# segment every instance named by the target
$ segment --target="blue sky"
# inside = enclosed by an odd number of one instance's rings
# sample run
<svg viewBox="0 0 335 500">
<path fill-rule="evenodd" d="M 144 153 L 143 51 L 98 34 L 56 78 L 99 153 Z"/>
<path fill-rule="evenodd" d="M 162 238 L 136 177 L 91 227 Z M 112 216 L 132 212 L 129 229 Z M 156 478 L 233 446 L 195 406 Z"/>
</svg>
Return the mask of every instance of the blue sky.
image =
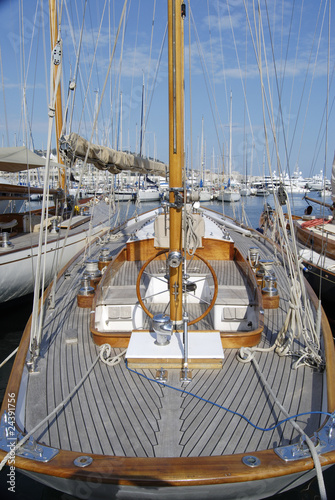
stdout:
<svg viewBox="0 0 335 500">
<path fill-rule="evenodd" d="M 226 171 L 228 166 L 230 90 L 232 93 L 232 170 L 243 173 L 246 167 L 254 176 L 269 172 L 266 154 L 260 73 L 257 61 L 260 53 L 264 92 L 265 115 L 272 171 L 294 171 L 296 164 L 305 177 L 324 171 L 329 179 L 335 146 L 334 91 L 334 34 L 330 43 L 327 151 L 326 146 L 326 121 L 329 9 L 325 0 L 270 1 L 260 0 L 260 11 L 252 0 L 191 0 L 191 17 L 188 6 L 185 24 L 185 143 L 188 166 L 192 159 L 195 170 L 200 164 L 202 117 L 204 125 L 204 159 L 207 169 L 222 170 L 222 153 L 224 149 Z M 122 26 L 94 137 L 101 143 L 120 148 L 122 131 L 122 148 L 139 152 L 143 78 L 145 83 L 145 107 L 146 131 L 143 152 L 168 163 L 167 41 L 164 37 L 167 19 L 167 2 L 160 0 L 128 0 L 126 22 Z M 18 0 L 0 0 L 1 57 L 0 116 L 1 146 L 32 144 L 37 148 L 46 147 L 47 137 L 50 53 L 48 1 Z M 87 4 L 72 124 L 72 130 L 90 138 L 96 104 L 101 97 L 111 52 L 123 4 L 122 0 L 89 0 Z M 66 107 L 69 80 L 73 78 L 83 16 L 83 0 L 68 0 L 63 2 L 62 21 L 63 59 L 63 106 Z M 192 135 L 189 117 L 190 113 L 189 54 L 191 59 Z M 68 118 L 71 114 L 73 93 L 71 93 Z M 122 122 L 119 116 L 122 91 Z M 191 40 L 189 44 L 189 21 L 191 25 Z M 23 102 L 26 95 L 26 113 Z"/>
</svg>

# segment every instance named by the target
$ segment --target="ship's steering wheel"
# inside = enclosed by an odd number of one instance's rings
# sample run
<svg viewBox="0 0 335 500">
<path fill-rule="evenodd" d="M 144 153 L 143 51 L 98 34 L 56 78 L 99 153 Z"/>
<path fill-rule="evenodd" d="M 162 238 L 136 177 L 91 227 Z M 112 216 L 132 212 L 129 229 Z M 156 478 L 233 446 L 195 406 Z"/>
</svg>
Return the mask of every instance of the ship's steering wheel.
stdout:
<svg viewBox="0 0 335 500">
<path fill-rule="evenodd" d="M 218 291 L 218 281 L 214 270 L 207 260 L 200 256 L 199 254 L 195 253 L 194 256 L 205 264 L 209 270 L 212 276 L 214 285 L 214 291 L 212 299 L 209 304 L 205 311 L 198 317 L 188 322 L 189 326 L 196 323 L 202 319 L 210 312 L 214 305 L 217 297 Z M 154 315 L 148 309 L 144 303 L 144 301 L 141 296 L 141 290 L 140 285 L 142 276 L 146 269 L 149 264 L 158 257 L 163 254 L 166 254 L 170 250 L 164 249 L 165 250 L 160 250 L 154 255 L 147 260 L 141 268 L 137 278 L 136 287 L 136 291 L 138 300 L 142 308 L 147 315 L 152 319 Z M 203 302 L 207 304 L 207 302 L 199 298 L 199 302 Z"/>
</svg>

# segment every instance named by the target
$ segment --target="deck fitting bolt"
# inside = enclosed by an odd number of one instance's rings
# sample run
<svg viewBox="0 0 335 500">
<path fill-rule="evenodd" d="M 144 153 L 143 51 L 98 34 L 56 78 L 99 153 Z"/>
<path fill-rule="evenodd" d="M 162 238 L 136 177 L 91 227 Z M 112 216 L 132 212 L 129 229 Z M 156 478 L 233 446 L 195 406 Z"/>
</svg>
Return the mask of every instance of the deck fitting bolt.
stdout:
<svg viewBox="0 0 335 500">
<path fill-rule="evenodd" d="M 85 467 L 89 465 L 93 462 L 93 458 L 89 456 L 80 456 L 76 458 L 73 463 L 78 467 L 82 467 L 81 468 Z"/>
<path fill-rule="evenodd" d="M 245 456 L 242 458 L 242 462 L 246 465 L 250 467 L 257 467 L 259 466 L 261 462 L 260 461 L 257 457 L 248 455 L 249 456 Z"/>
</svg>

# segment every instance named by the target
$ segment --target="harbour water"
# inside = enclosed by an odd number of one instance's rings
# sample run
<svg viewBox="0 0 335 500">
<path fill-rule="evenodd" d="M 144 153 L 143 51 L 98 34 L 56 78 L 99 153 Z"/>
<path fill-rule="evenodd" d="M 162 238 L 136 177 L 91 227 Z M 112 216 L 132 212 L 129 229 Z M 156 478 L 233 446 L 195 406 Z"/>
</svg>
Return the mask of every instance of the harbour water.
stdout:
<svg viewBox="0 0 335 500">
<path fill-rule="evenodd" d="M 0 306 L 1 326 L 0 361 L 6 358 L 18 345 L 26 323 L 31 313 L 32 301 L 32 295 L 14 302 Z M 42 485 L 28 478 L 16 470 L 15 481 L 15 493 L 8 490 L 8 469 L 6 466 L 0 473 L 0 499 L 5 500 L 9 499 L 22 500 L 76 500 L 75 498 Z M 247 215 L 249 226 L 258 228 L 260 215 L 264 207 L 264 203 L 274 206 L 272 194 L 265 199 L 258 197 L 248 197 L 235 204 L 223 204 L 215 201 L 206 203 L 207 206 L 227 215 L 245 223 L 244 214 Z M 271 497 L 277 500 L 315 500 L 320 498 L 317 481 L 314 479 L 297 489 Z M 329 500 L 335 498 L 335 465 L 324 473 L 328 498 Z M 0 400 L 6 397 L 5 391 L 13 360 L 10 360 L 0 371 Z M 294 194 L 291 200 L 291 208 L 293 213 L 302 216 L 307 205 L 302 194 Z M 324 211 L 319 205 L 314 205 L 313 212 L 316 216 L 329 215 L 329 210 Z M 143 213 L 157 204 L 143 203 L 140 209 Z M 136 206 L 132 205 L 129 210 L 128 217 L 133 213 Z M 127 212 L 126 203 L 122 211 Z M 330 197 L 325 202 L 331 203 Z M 93 500 L 95 497 L 87 497 Z M 311 194 L 310 197 L 317 198 Z"/>
</svg>

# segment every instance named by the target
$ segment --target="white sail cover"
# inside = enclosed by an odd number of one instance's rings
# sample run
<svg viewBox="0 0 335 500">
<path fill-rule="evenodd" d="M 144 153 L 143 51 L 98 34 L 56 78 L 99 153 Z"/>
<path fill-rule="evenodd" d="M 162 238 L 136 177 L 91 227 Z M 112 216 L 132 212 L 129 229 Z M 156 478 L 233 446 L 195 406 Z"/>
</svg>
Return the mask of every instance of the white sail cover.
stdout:
<svg viewBox="0 0 335 500">
<path fill-rule="evenodd" d="M 92 164 L 100 170 L 107 170 L 113 174 L 117 174 L 123 171 L 129 171 L 138 172 L 144 174 L 149 174 L 163 176 L 167 176 L 167 166 L 163 163 L 120 151 L 114 150 L 104 146 L 93 144 L 75 133 L 71 133 L 67 136 L 63 136 L 60 140 L 60 145 L 61 153 L 66 157 L 71 160 L 78 158 L 84 160 L 88 150 L 87 162 Z"/>
<path fill-rule="evenodd" d="M 17 172 L 29 169 L 37 168 L 45 166 L 46 159 L 36 154 L 28 149 L 24 146 L 20 147 L 8 147 L 0 148 L 0 171 L 13 172 Z"/>
</svg>

